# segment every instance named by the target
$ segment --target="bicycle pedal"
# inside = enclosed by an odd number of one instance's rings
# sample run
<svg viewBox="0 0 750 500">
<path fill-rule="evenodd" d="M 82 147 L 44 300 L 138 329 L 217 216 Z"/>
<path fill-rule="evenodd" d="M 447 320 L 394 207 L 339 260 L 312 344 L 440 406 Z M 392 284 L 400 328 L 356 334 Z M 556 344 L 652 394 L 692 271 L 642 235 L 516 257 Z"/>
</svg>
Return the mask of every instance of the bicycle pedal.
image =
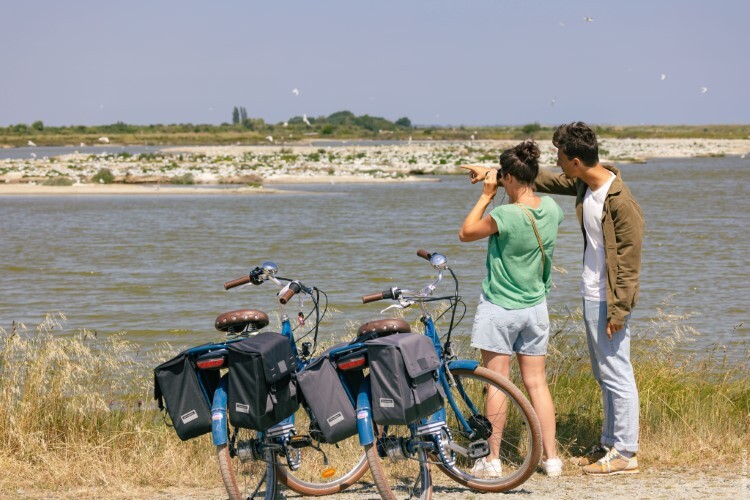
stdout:
<svg viewBox="0 0 750 500">
<path fill-rule="evenodd" d="M 479 440 L 473 442 L 469 444 L 467 451 L 467 456 L 472 459 L 477 459 L 485 457 L 490 454 L 490 450 L 488 442 L 485 440 Z"/>
<path fill-rule="evenodd" d="M 298 449 L 311 446 L 313 442 L 311 437 L 307 435 L 296 435 L 291 437 L 289 441 L 289 446 L 293 448 Z"/>
</svg>

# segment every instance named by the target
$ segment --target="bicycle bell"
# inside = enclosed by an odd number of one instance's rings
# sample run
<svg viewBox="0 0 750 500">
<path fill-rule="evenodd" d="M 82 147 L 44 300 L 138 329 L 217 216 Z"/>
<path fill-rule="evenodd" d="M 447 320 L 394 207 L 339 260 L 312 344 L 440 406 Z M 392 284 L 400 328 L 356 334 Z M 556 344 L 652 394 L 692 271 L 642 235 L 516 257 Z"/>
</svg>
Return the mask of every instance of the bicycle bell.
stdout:
<svg viewBox="0 0 750 500">
<path fill-rule="evenodd" d="M 268 261 L 264 261 L 261 267 L 263 275 L 269 277 L 275 276 L 278 272 L 278 266 L 274 262 Z"/>
<path fill-rule="evenodd" d="M 445 256 L 439 253 L 433 253 L 430 259 L 430 264 L 437 270 L 443 270 L 448 268 L 447 259 Z"/>
</svg>

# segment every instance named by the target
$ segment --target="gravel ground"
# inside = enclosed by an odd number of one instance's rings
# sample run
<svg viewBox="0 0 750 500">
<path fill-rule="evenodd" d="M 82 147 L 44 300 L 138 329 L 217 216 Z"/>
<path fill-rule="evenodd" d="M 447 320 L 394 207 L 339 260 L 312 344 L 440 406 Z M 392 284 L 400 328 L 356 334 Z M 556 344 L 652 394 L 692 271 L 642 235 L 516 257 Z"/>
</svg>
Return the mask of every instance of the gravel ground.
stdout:
<svg viewBox="0 0 750 500">
<path fill-rule="evenodd" d="M 508 500 L 533 498 L 548 499 L 620 498 L 637 499 L 712 498 L 750 498 L 750 479 L 745 471 L 713 473 L 709 470 L 654 469 L 642 471 L 639 475 L 625 475 L 609 477 L 588 477 L 575 470 L 567 470 L 562 478 L 549 478 L 537 473 L 519 488 L 505 493 L 480 493 L 456 486 L 438 473 L 433 476 L 437 484 L 434 490 L 434 498 L 438 500 L 477 499 L 503 498 Z M 223 488 L 202 489 L 173 487 L 167 488 L 140 487 L 127 489 L 83 488 L 65 491 L 23 490 L 0 492 L 0 498 L 74 498 L 78 499 L 97 498 L 162 499 L 226 499 Z M 370 483 L 365 483 L 342 493 L 330 497 L 339 500 L 374 500 L 379 498 L 375 487 Z M 313 498 L 303 497 L 286 489 L 279 498 L 288 499 Z M 406 492 L 401 498 L 408 498 Z"/>
</svg>

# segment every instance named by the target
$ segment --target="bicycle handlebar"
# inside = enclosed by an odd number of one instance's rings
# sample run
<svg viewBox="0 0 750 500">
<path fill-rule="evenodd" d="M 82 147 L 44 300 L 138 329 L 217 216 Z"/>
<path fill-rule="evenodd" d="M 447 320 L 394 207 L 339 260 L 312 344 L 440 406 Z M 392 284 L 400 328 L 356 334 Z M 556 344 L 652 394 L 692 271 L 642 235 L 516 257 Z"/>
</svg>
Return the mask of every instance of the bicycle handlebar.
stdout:
<svg viewBox="0 0 750 500">
<path fill-rule="evenodd" d="M 295 294 L 299 293 L 302 289 L 299 283 L 295 282 L 291 282 L 288 287 L 284 292 L 284 293 L 279 296 L 279 302 L 283 305 L 287 303 Z"/>
<path fill-rule="evenodd" d="M 388 299 L 393 299 L 397 297 L 399 290 L 396 288 L 393 288 L 380 292 L 366 295 L 362 297 L 363 304 L 365 304 L 376 301 Z"/>
<path fill-rule="evenodd" d="M 248 275 L 224 283 L 224 289 L 227 290 L 234 288 L 238 286 L 244 285 L 251 282 L 251 277 Z"/>
<path fill-rule="evenodd" d="M 429 261 L 431 259 L 432 255 L 432 254 L 423 249 L 419 249 L 417 252 L 417 255 L 422 258 Z"/>
</svg>

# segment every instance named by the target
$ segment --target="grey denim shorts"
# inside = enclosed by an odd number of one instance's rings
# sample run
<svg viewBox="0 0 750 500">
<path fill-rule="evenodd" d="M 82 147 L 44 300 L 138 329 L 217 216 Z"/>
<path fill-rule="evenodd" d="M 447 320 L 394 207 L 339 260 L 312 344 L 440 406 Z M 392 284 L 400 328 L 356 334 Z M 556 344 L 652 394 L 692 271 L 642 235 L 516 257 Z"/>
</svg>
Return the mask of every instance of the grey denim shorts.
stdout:
<svg viewBox="0 0 750 500">
<path fill-rule="evenodd" d="M 521 309 L 507 309 L 492 303 L 482 294 L 480 298 L 475 317 L 472 331 L 471 346 L 477 348 L 497 353 L 510 355 L 515 352 L 526 355 L 546 355 L 549 336 L 549 318 L 546 301 L 532 307 Z"/>
</svg>

